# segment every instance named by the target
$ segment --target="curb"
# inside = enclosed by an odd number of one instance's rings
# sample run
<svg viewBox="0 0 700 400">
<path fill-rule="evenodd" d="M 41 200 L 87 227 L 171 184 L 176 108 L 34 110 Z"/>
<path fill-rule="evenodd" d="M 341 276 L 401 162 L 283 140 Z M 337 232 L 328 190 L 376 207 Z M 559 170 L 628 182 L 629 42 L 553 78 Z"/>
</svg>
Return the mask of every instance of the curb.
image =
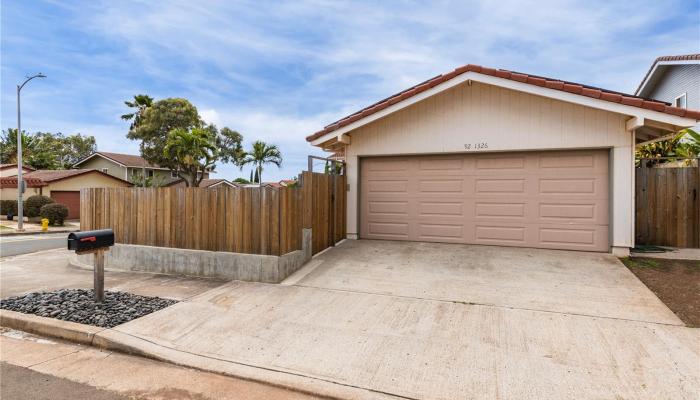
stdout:
<svg viewBox="0 0 700 400">
<path fill-rule="evenodd" d="M 76 232 L 80 229 L 67 229 L 65 230 L 43 231 L 16 232 L 0 233 L 0 237 L 11 236 L 26 236 L 37 235 L 50 234 L 67 233 Z"/>
<path fill-rule="evenodd" d="M 0 310 L 0 326 L 23 331 L 35 334 L 67 340 L 73 342 L 86 345 L 91 345 L 96 334 L 106 329 L 98 327 L 34 315 L 7 310 Z"/>
<path fill-rule="evenodd" d="M 184 367 L 255 382 L 309 395 L 330 399 L 406 399 L 408 398 L 387 393 L 327 380 L 322 377 L 305 376 L 295 371 L 262 367 L 174 349 L 110 328 L 103 328 L 7 310 L 0 310 L 0 326 L 64 340 L 101 349 L 143 357 Z"/>
</svg>

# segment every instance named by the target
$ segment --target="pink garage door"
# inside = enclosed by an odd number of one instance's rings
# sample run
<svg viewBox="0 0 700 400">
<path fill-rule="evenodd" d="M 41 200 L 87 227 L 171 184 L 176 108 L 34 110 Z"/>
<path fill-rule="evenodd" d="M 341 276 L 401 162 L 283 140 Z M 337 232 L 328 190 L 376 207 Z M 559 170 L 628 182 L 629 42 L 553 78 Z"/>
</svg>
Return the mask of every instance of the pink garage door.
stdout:
<svg viewBox="0 0 700 400">
<path fill-rule="evenodd" d="M 608 251 L 608 150 L 577 150 L 505 153 L 384 157 L 362 158 L 360 170 L 361 191 L 360 238 L 498 245 L 595 251 Z"/>
</svg>

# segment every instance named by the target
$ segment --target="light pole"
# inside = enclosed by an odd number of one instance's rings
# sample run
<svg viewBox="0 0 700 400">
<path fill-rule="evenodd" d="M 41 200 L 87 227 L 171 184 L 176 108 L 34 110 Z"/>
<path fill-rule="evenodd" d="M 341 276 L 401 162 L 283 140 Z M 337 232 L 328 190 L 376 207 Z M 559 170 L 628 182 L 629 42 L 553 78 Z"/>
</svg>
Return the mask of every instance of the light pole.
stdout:
<svg viewBox="0 0 700 400">
<path fill-rule="evenodd" d="M 23 220 L 24 216 L 23 209 L 23 194 L 24 188 L 22 174 L 23 170 L 22 151 L 22 137 L 21 124 L 20 101 L 20 93 L 22 88 L 31 80 L 35 78 L 45 78 L 46 76 L 41 73 L 35 75 L 27 78 L 22 84 L 17 86 L 17 160 L 18 172 L 17 176 L 18 194 L 18 201 L 17 205 L 18 209 L 18 226 L 17 231 L 21 232 L 24 231 L 23 226 Z"/>
</svg>

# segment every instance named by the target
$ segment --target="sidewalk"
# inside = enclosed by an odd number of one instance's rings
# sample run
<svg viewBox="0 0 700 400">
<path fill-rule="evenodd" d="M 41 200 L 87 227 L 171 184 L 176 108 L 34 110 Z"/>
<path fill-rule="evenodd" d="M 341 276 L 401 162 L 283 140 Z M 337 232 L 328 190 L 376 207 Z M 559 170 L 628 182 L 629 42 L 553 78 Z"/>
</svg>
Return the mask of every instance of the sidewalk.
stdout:
<svg viewBox="0 0 700 400">
<path fill-rule="evenodd" d="M 0 235 L 4 236 L 15 235 L 20 235 L 42 233 L 59 233 L 76 231 L 80 229 L 80 221 L 65 221 L 63 226 L 49 226 L 47 231 L 43 231 L 42 228 L 41 223 L 34 223 L 25 221 L 23 225 L 24 232 L 17 232 L 18 221 L 16 219 L 11 221 L 4 219 L 0 219 Z"/>
</svg>

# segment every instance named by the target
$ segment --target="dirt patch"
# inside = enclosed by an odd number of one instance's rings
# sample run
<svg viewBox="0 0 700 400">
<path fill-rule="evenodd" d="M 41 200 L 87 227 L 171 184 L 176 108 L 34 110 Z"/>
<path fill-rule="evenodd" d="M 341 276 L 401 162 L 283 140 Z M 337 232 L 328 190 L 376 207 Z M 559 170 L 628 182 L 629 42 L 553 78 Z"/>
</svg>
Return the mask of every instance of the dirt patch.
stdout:
<svg viewBox="0 0 700 400">
<path fill-rule="evenodd" d="M 694 260 L 682 260 L 660 259 L 637 257 L 633 257 L 620 260 L 648 287 L 689 327 L 700 327 L 700 277 L 700 261 Z"/>
</svg>

